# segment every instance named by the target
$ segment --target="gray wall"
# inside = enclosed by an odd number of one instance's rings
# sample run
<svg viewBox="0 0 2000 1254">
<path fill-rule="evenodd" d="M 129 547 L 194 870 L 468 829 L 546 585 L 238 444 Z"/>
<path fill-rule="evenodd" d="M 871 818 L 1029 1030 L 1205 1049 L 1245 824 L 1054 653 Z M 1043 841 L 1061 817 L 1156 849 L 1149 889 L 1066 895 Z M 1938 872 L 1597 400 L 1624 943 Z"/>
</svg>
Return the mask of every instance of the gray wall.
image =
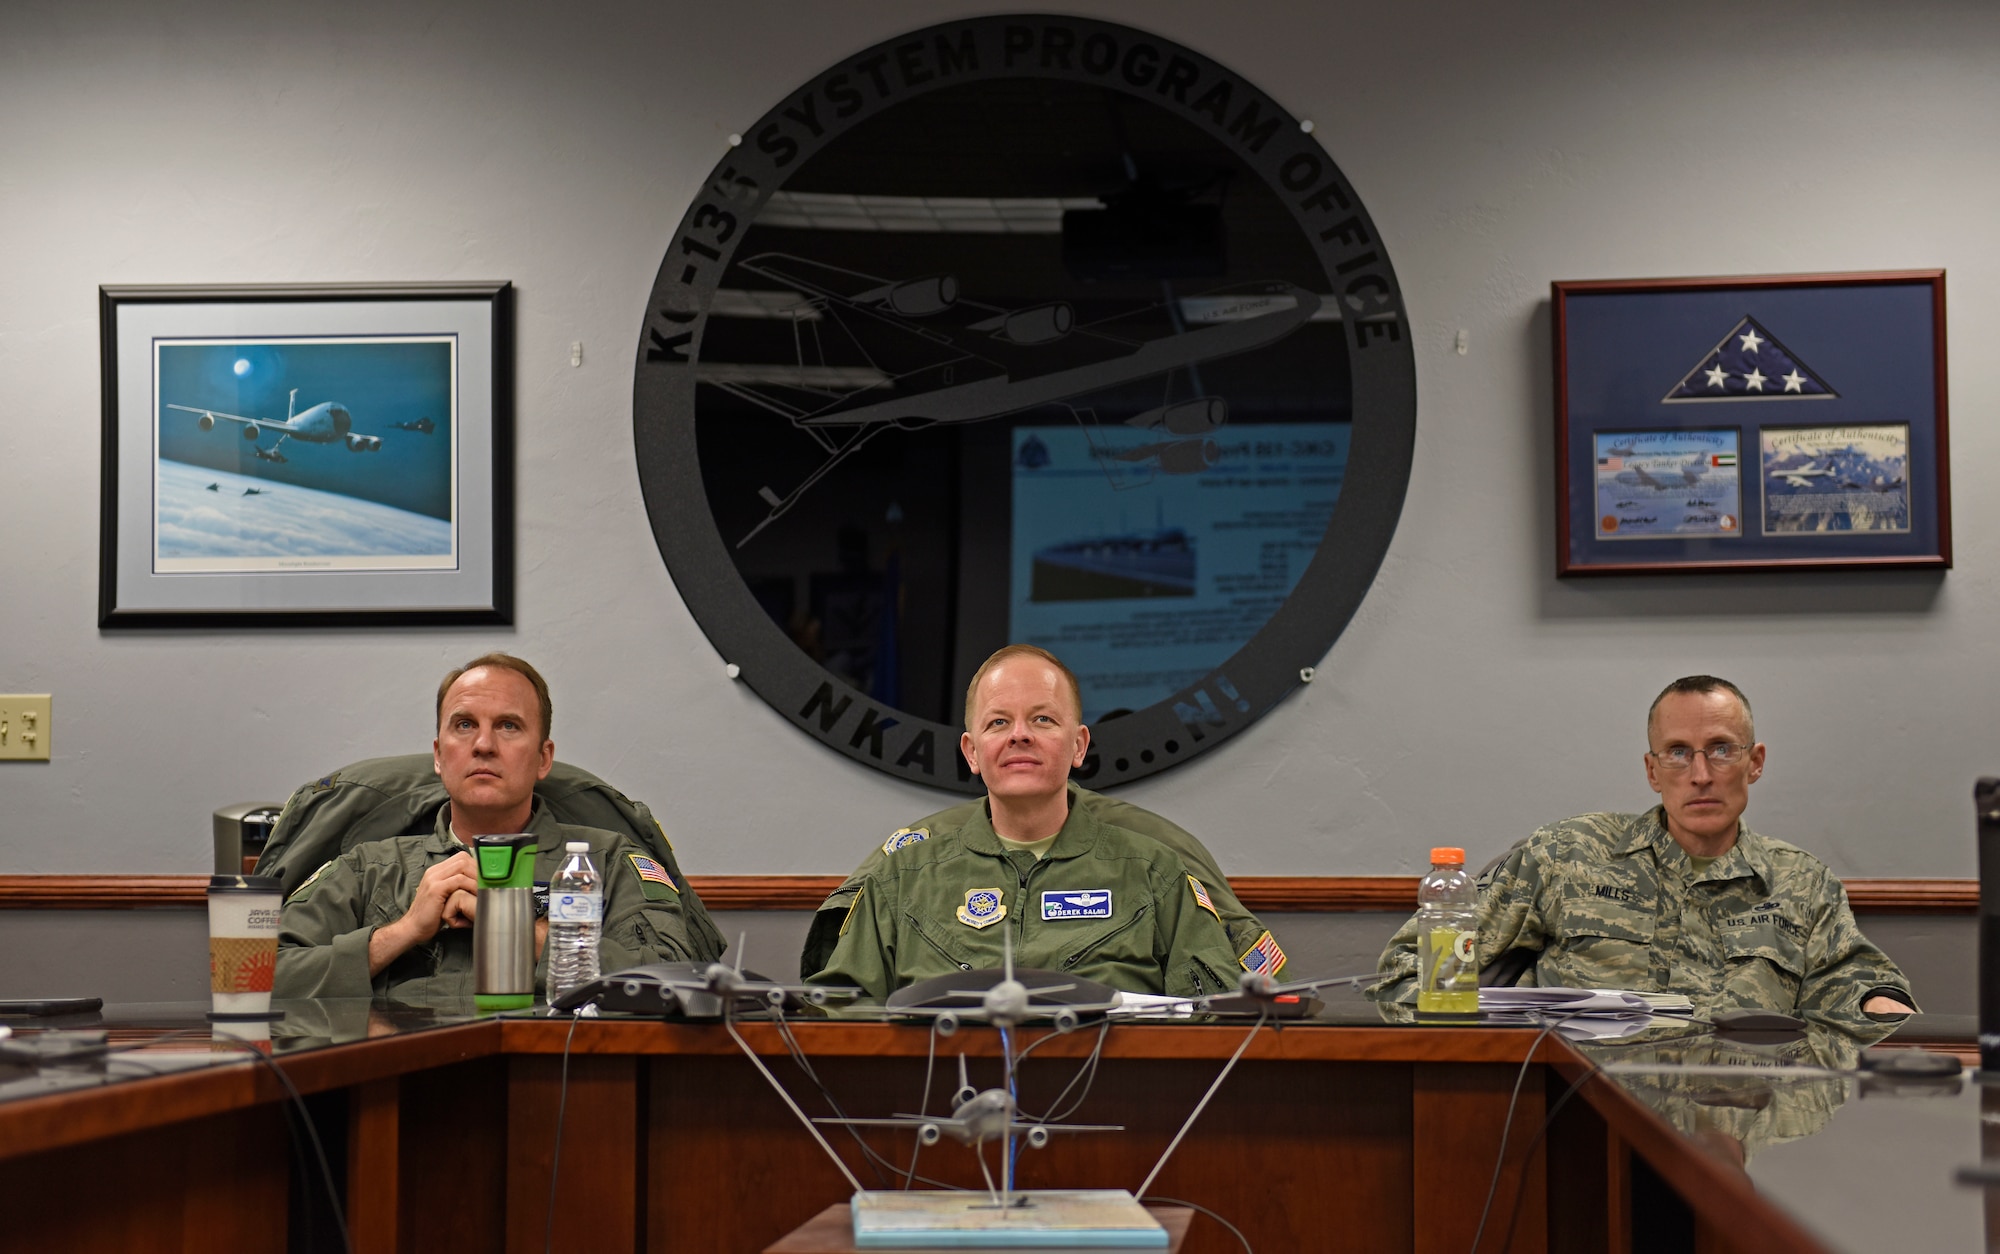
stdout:
<svg viewBox="0 0 2000 1254">
<path fill-rule="evenodd" d="M 631 365 L 649 285 L 680 215 L 734 132 L 844 53 L 931 21 L 999 7 L 951 3 L 661 5 L 193 3 L 101 2 L 0 8 L 0 690 L 55 693 L 52 764 L 0 764 L 0 873 L 181 873 L 205 870 L 213 806 L 271 797 L 349 758 L 422 748 L 436 676 L 473 653 L 502 646 L 536 658 L 556 684 L 558 751 L 655 805 L 694 873 L 835 872 L 938 796 L 862 770 L 798 734 L 738 685 L 687 613 L 652 543 L 632 464 Z M 1108 3 L 1036 5 L 1139 23 L 1218 58 L 1305 118 L 1362 194 L 1392 251 L 1418 331 L 1419 439 L 1409 501 L 1379 581 L 1311 686 L 1229 745 L 1128 794 L 1204 835 L 1236 873 L 1408 874 L 1438 840 L 1467 844 L 1478 862 L 1544 820 L 1589 808 L 1643 806 L 1641 712 L 1666 678 L 1711 669 L 1748 686 L 1772 755 L 1750 817 L 1854 876 L 1971 874 L 1969 786 L 2000 759 L 1977 712 L 1994 688 L 1996 499 L 1983 482 L 2000 457 L 1990 344 L 2000 329 L 1992 207 L 2000 198 L 2000 9 L 1981 3 L 1532 4 Z M 98 633 L 94 625 L 99 445 L 95 295 L 99 283 L 511 278 L 519 287 L 519 618 L 512 630 Z M 1925 267 L 1949 268 L 1957 568 L 1946 577 L 1824 576 L 1558 582 L 1551 576 L 1550 279 Z"/>
</svg>

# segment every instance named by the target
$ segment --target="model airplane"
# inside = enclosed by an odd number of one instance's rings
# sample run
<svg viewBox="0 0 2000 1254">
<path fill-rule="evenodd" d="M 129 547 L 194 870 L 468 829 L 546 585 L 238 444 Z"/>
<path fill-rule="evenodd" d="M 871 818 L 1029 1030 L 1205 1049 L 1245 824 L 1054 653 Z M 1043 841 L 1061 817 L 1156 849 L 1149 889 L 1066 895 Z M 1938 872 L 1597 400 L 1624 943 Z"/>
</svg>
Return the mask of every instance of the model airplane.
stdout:
<svg viewBox="0 0 2000 1254">
<path fill-rule="evenodd" d="M 742 967 L 744 940 L 739 937 L 737 966 L 720 963 L 656 963 L 626 969 L 599 978 L 551 1002 L 551 1010 L 574 1011 L 589 1004 L 613 1011 L 713 1019 L 743 1009 L 781 1010 L 802 1001 L 821 1006 L 831 999 L 856 996 L 860 989 L 829 986 L 812 986 L 771 981 Z"/>
<path fill-rule="evenodd" d="M 1106 1132 L 1123 1130 L 1123 1125 L 1076 1124 L 1020 1119 L 1016 1099 L 1004 1088 L 976 1090 L 968 1080 L 966 1055 L 959 1054 L 960 1085 L 954 1096 L 954 1110 L 950 1117 L 899 1114 L 881 1118 L 818 1117 L 813 1122 L 826 1125 L 914 1128 L 921 1145 L 936 1145 L 945 1135 L 970 1148 L 1018 1134 L 1033 1148 L 1044 1148 L 1053 1132 Z"/>
<path fill-rule="evenodd" d="M 1320 309 L 1320 297 L 1288 282 L 1259 283 L 1211 295 L 1230 298 L 1230 316 L 1204 326 L 1184 327 L 1172 298 L 1096 323 L 1083 323 L 1067 301 L 1011 309 L 964 298 L 953 275 L 894 281 L 781 253 L 763 253 L 738 263 L 743 269 L 804 293 L 793 311 L 795 326 L 811 324 L 811 335 L 795 335 L 796 364 L 776 381 L 745 377 L 755 371 L 737 363 L 702 363 L 697 378 L 781 417 L 819 443 L 826 459 L 788 494 L 758 490 L 771 512 L 736 544 L 740 548 L 787 511 L 835 466 L 885 430 L 983 421 L 1045 407 L 1063 410 L 1083 423 L 1086 414 L 1067 404 L 1078 397 L 1274 343 L 1302 326 Z M 1131 421 L 1170 437 L 1136 450 L 1099 450 L 1100 455 L 1133 462 L 1156 458 L 1165 473 L 1194 473 L 1213 463 L 1218 451 L 1206 435 L 1226 419 L 1227 404 L 1219 397 L 1198 396 L 1161 406 Z M 1133 327 L 1170 304 L 1166 334 L 1137 334 Z M 864 366 L 845 367 L 827 359 L 827 345 Z"/>
<path fill-rule="evenodd" d="M 1004 1085 L 981 1091 L 970 1085 L 965 1055 L 959 1057 L 960 1085 L 954 1096 L 951 1117 L 899 1114 L 881 1118 L 820 1117 L 811 1121 L 816 1124 L 913 1128 L 921 1145 L 933 1145 L 946 1135 L 976 1151 L 989 1140 L 1003 1143 L 1001 1181 L 996 1188 L 982 1154 L 978 1159 L 994 1204 L 1004 1209 L 1013 1203 L 1014 1137 L 1019 1136 L 1035 1149 L 1047 1145 L 1051 1132 L 1122 1131 L 1122 1125 L 1085 1125 L 1021 1119 L 1015 1093 L 1017 1057 L 1009 1030 L 1034 1017 L 1049 1013 L 1048 1006 L 1036 1007 L 1032 994 L 1100 989 L 1109 999 L 1101 1009 L 1117 1005 L 1117 993 L 1090 980 L 1073 980 L 1063 983 L 1038 982 L 1033 990 L 1017 976 L 1012 964 L 1011 933 L 1003 930 L 1003 966 L 999 980 L 978 991 L 948 988 L 951 983 L 976 983 L 984 973 L 976 971 L 944 976 L 899 991 L 899 996 L 929 985 L 944 984 L 943 990 L 926 993 L 919 1000 L 946 998 L 966 999 L 970 1004 L 952 1008 L 889 1004 L 894 1014 L 934 1014 L 935 1031 L 944 1036 L 956 1030 L 961 1014 L 999 1028 L 1003 1046 Z M 1077 1012 L 1093 1008 L 1065 1005 L 1053 1012 L 1056 1031 L 1065 1033 L 1077 1025 Z M 1032 977 L 1063 978 L 1050 972 L 1023 972 Z"/>
<path fill-rule="evenodd" d="M 735 1027 L 729 999 L 723 999 L 722 1023 L 742 1052 L 860 1196 L 868 1191 L 822 1133 L 820 1125 L 914 1128 L 921 1146 L 934 1144 L 947 1135 L 975 1151 L 991 1205 L 1004 1212 L 1022 1202 L 1014 1187 L 1015 1137 L 1024 1138 L 1031 1147 L 1045 1146 L 1053 1132 L 1118 1131 L 1121 1125 L 1084 1125 L 1022 1118 L 1014 1093 L 1021 1054 L 1015 1050 L 1011 1029 L 1048 1009 L 1034 1005 L 1034 992 L 1102 990 L 1108 997 L 1104 1008 L 1117 1005 L 1118 994 L 1104 986 L 1081 979 L 1051 984 L 1036 977 L 1063 978 L 1051 972 L 1016 972 L 1012 966 L 1011 933 L 1003 930 L 1003 966 L 1000 979 L 979 990 L 952 987 L 992 973 L 960 972 L 923 982 L 938 988 L 922 998 L 966 998 L 967 1005 L 945 1008 L 892 1004 L 891 1013 L 933 1013 L 939 1033 L 955 1028 L 961 1013 L 992 1024 L 1000 1030 L 1004 1080 L 1002 1087 L 977 1091 L 970 1082 L 963 1053 L 960 1057 L 960 1082 L 951 1116 L 897 1114 L 883 1118 L 809 1117 Z M 1219 1089 L 1268 1017 L 1262 1014 L 1187 1117 L 1135 1195 L 1143 1198 L 1187 1132 Z M 981 1148 L 988 1142 L 1000 1142 L 1000 1180 L 996 1185 Z M 1057 1011 L 1056 1026 L 1059 1032 L 1075 1026 L 1075 1011 L 1091 1009 L 1068 1004 Z M 917 992 L 922 985 L 911 985 L 896 996 Z"/>
<path fill-rule="evenodd" d="M 1073 1031 L 1087 1016 L 1100 1017 L 1121 1005 L 1118 991 L 1095 981 L 1038 970 L 1016 972 L 1012 964 L 1011 933 L 1003 929 L 1003 968 L 953 972 L 914 983 L 892 994 L 882 1008 L 885 1016 L 931 1018 L 940 1036 L 951 1036 L 963 1022 L 986 1023 L 1007 1029 L 1032 1020 L 1047 1020 L 1060 1032 Z M 1072 993 L 1068 1000 L 1051 1000 L 1053 994 Z"/>
<path fill-rule="evenodd" d="M 215 410 L 169 403 L 166 408 L 198 414 L 197 425 L 204 432 L 213 430 L 219 420 L 242 424 L 243 439 L 255 443 L 266 430 L 279 433 L 279 441 L 268 450 L 257 448 L 257 454 L 261 460 L 285 461 L 278 451 L 286 439 L 297 439 L 306 443 L 323 444 L 344 443 L 349 452 L 360 453 L 380 451 L 381 438 L 352 432 L 352 415 L 337 401 L 322 402 L 301 413 L 294 413 L 297 388 L 291 390 L 286 419 L 282 421 L 239 416 Z"/>
<path fill-rule="evenodd" d="M 1382 977 L 1380 972 L 1312 980 L 1278 982 L 1266 972 L 1245 970 L 1239 977 L 1239 996 L 1257 1001 L 1268 1002 L 1335 987 L 1378 982 Z"/>
</svg>

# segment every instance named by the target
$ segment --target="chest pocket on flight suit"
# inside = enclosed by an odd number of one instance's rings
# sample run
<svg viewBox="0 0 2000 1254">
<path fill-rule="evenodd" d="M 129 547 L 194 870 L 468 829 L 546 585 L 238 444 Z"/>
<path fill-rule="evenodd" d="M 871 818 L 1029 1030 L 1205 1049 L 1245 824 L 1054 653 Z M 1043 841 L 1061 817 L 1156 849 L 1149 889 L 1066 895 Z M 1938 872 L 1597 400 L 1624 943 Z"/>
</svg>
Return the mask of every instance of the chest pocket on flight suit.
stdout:
<svg viewBox="0 0 2000 1254">
<path fill-rule="evenodd" d="M 1154 965 L 1152 928 L 1140 926 L 1152 916 L 1151 901 L 1142 901 L 1137 909 L 1090 934 L 1062 944 L 1062 970 L 1069 971 L 1086 961 L 1116 961 L 1150 967 Z"/>
<path fill-rule="evenodd" d="M 1651 902 L 1642 900 L 1640 892 L 1622 877 L 1593 877 L 1566 884 L 1562 902 L 1562 916 L 1552 930 L 1559 939 L 1561 953 L 1571 966 L 1563 975 L 1565 982 L 1644 988 L 1652 966 L 1651 949 L 1658 923 Z"/>
<path fill-rule="evenodd" d="M 1777 911 L 1765 911 L 1732 919 L 1726 916 L 1717 920 L 1717 944 L 1725 963 L 1724 988 L 1735 1004 L 1761 1005 L 1787 1010 L 1795 1006 L 1807 967 L 1802 939 L 1791 934 L 1797 927 Z"/>
<path fill-rule="evenodd" d="M 915 938 L 915 946 L 925 954 L 948 963 L 959 970 L 973 970 L 972 966 L 944 939 L 950 934 L 942 925 L 927 921 L 912 910 L 905 912 L 905 923 Z M 906 960 L 899 960 L 898 964 L 906 975 L 919 967 Z M 1002 919 L 996 926 L 1011 926 L 1010 920 Z"/>
</svg>

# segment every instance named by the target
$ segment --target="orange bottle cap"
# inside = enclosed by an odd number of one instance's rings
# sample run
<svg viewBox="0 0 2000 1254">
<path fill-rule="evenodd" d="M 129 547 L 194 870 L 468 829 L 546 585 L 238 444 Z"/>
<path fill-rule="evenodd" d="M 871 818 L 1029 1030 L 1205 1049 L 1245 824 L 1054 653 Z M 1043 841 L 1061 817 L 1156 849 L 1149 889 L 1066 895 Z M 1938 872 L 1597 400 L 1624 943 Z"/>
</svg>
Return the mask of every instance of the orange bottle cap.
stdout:
<svg viewBox="0 0 2000 1254">
<path fill-rule="evenodd" d="M 1448 865 L 1463 866 L 1465 861 L 1465 854 L 1463 848 L 1451 847 L 1436 847 L 1431 850 L 1430 859 L 1433 865 Z"/>
</svg>

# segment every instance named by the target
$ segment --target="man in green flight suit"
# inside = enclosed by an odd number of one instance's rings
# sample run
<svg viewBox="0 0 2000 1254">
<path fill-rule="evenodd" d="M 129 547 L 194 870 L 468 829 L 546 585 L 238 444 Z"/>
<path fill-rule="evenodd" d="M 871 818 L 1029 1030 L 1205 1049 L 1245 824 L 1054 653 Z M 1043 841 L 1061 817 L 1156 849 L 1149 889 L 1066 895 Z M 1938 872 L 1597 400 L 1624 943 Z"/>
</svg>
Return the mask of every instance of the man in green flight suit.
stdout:
<svg viewBox="0 0 2000 1254">
<path fill-rule="evenodd" d="M 1791 844 L 1759 835 L 1742 823 L 1750 786 L 1763 774 L 1767 746 L 1756 741 L 1750 704 L 1734 683 L 1699 674 L 1670 683 L 1649 708 L 1644 769 L 1662 804 L 1642 814 L 1587 814 L 1539 829 L 1481 877 L 1477 953 L 1482 965 L 1518 949 L 1532 962 L 1524 981 L 1538 985 L 1685 993 L 1700 1013 L 1748 1006 L 1854 1020 L 1911 1012 L 1914 1001 L 1902 972 L 1858 929 L 1839 879 L 1820 860 Z M 1417 992 L 1417 932 L 1414 918 L 1393 936 L 1379 962 L 1383 978 L 1368 994 L 1383 1001 L 1413 1002 Z"/>
<path fill-rule="evenodd" d="M 1084 759 L 1089 743 L 1076 679 L 1055 657 L 1033 646 L 1011 645 L 989 657 L 968 688 L 962 753 L 988 788 L 988 799 L 959 825 L 892 840 L 880 865 L 864 878 L 849 906 L 833 955 L 812 980 L 829 985 L 855 985 L 877 1000 L 912 982 L 950 972 L 1002 965 L 1002 928 L 1011 935 L 1016 965 L 1071 973 L 1127 991 L 1192 997 L 1233 990 L 1238 961 L 1207 886 L 1171 848 L 1151 838 L 1105 822 L 1085 807 L 1072 807 L 1067 774 Z"/>
<path fill-rule="evenodd" d="M 1256 969 L 1277 978 L 1282 976 L 1287 958 L 1268 928 L 1239 900 L 1210 851 L 1191 833 L 1159 815 L 1123 800 L 1087 789 L 1072 780 L 1067 783 L 1070 808 L 1088 811 L 1100 821 L 1161 842 L 1187 863 L 1188 870 L 1202 882 L 1244 969 Z M 890 834 L 821 904 L 814 915 L 801 955 L 800 976 L 805 980 L 828 964 L 853 899 L 863 884 L 896 849 L 937 832 L 961 827 L 987 806 L 985 797 L 940 810 Z"/>
<path fill-rule="evenodd" d="M 606 883 L 600 965 L 607 972 L 650 962 L 692 960 L 697 956 L 682 913 L 679 886 L 653 856 L 627 837 L 599 829 L 559 824 L 532 790 L 554 764 L 554 746 L 548 735 L 552 708 L 546 684 L 531 664 L 493 652 L 446 676 L 438 691 L 434 766 L 451 801 L 439 811 L 435 831 L 359 844 L 319 868 L 287 898 L 283 914 L 274 988 L 277 997 L 365 997 L 388 994 L 405 1001 L 471 996 L 473 928 L 478 888 L 469 843 L 475 836 L 527 832 L 537 835 L 535 879 L 543 884 L 553 877 L 568 841 L 586 841 Z M 534 936 L 537 986 L 544 985 L 546 921 L 537 919 Z"/>
</svg>

